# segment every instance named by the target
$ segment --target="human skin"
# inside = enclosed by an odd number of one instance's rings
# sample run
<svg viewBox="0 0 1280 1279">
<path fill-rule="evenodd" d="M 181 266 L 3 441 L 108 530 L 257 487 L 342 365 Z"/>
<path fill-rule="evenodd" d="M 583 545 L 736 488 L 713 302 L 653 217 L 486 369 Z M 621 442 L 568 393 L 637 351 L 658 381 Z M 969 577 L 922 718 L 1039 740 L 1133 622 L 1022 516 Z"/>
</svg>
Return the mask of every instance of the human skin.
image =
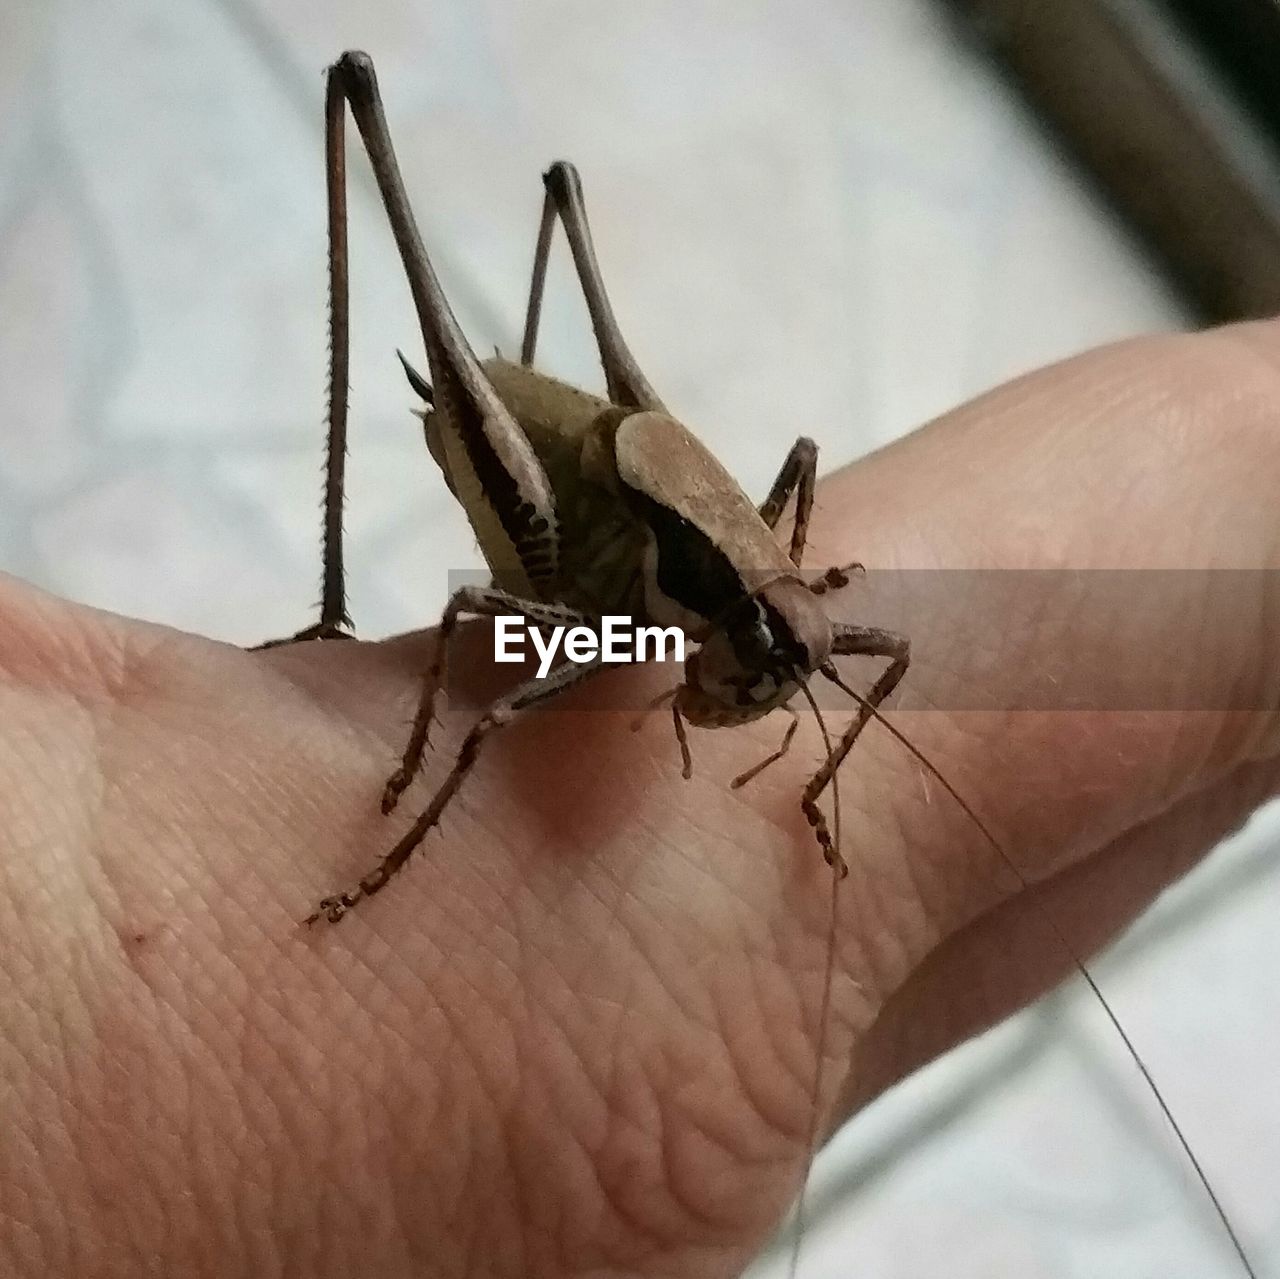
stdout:
<svg viewBox="0 0 1280 1279">
<path fill-rule="evenodd" d="M 425 772 L 390 820 L 376 812 L 382 784 L 398 755 L 430 634 L 377 643 L 313 643 L 257 653 L 82 608 L 0 578 L 0 1271 L 7 1275 L 735 1276 L 784 1214 L 808 1159 L 832 882 L 795 801 L 821 745 L 808 722 L 790 755 L 740 792 L 726 783 L 777 745 L 781 723 L 693 734 L 696 777 L 687 783 L 664 716 L 631 733 L 629 710 L 663 685 L 654 671 L 611 672 L 497 738 L 406 871 L 337 925 L 300 926 L 320 897 L 350 885 L 395 838 L 438 780 L 493 676 L 480 673 L 485 631 L 472 630 Z M 915 1067 L 1059 981 L 1073 966 L 1045 913 L 1083 954 L 1103 943 L 1276 789 L 1278 733 L 1277 698 L 1277 598 L 1258 597 L 1247 618 L 1207 607 L 1191 620 L 1196 643 L 1169 649 L 1140 618 L 1059 615 L 1001 639 L 1000 659 L 1012 682 L 1028 670 L 1160 669 L 1166 710 L 889 711 L 952 781 L 1016 859 L 1027 889 L 882 726 L 871 724 L 840 774 L 848 876 L 840 890 L 819 1126 L 826 1129 Z M 1280 559 L 1280 327 L 1269 323 L 1108 347 L 1001 388 L 823 483 L 807 562 L 893 567 L 1258 568 Z M 943 665 L 969 638 L 931 631 L 927 616 L 911 635 L 919 672 Z M 834 616 L 870 624 L 857 582 L 830 604 Z M 1232 694 L 1205 710 L 1205 681 Z"/>
</svg>

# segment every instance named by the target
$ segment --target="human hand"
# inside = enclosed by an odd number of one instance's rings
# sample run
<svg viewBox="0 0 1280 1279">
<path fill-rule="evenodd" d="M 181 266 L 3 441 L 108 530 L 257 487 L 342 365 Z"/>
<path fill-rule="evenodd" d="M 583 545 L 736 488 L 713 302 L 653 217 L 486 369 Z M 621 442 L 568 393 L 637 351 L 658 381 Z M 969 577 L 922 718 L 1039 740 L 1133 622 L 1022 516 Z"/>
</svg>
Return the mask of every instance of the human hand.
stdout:
<svg viewBox="0 0 1280 1279">
<path fill-rule="evenodd" d="M 409 820 L 376 812 L 431 640 L 306 645 L 255 653 L 78 608 L 6 579 L 0 582 L 0 997 L 4 1009 L 0 1264 L 7 1275 L 736 1275 L 786 1210 L 806 1160 L 827 949 L 830 878 L 796 803 L 819 746 L 808 728 L 787 758 L 741 792 L 726 782 L 777 744 L 776 724 L 694 735 L 696 778 L 687 784 L 660 721 L 633 735 L 628 712 L 597 707 L 643 700 L 653 672 L 620 671 L 511 727 L 492 746 L 406 872 L 336 927 L 300 927 L 318 899 L 362 874 Z M 1025 890 L 957 807 L 923 789 L 916 761 L 872 724 L 841 772 L 848 879 L 842 884 L 821 1110 L 827 1124 L 969 1033 L 1006 1015 L 1071 969 L 1031 894 L 1083 952 L 1103 942 L 1275 789 L 1278 723 L 1277 704 L 1273 597 L 1246 619 L 1205 608 L 1193 647 L 1163 648 L 1142 617 L 1061 616 L 1001 638 L 1003 672 L 1160 669 L 1168 691 L 1221 681 L 1224 709 L 1104 711 L 890 711 L 996 832 L 1035 889 Z M 998 390 L 824 483 L 810 561 L 920 567 L 1276 567 L 1280 529 L 1280 327 L 1266 324 L 1110 347 Z M 428 795 L 484 694 L 456 689 L 425 778 L 401 803 L 410 812 Z M 930 628 L 911 634 L 919 671 L 942 669 L 971 639 Z M 877 624 L 857 581 L 831 604 L 835 616 Z"/>
</svg>

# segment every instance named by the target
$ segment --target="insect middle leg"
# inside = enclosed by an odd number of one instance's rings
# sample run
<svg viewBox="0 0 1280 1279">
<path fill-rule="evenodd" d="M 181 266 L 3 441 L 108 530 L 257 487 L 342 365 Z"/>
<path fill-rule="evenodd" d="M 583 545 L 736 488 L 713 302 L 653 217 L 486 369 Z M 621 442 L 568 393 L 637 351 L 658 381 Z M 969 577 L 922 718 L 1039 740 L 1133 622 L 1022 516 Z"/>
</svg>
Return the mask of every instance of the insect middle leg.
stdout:
<svg viewBox="0 0 1280 1279">
<path fill-rule="evenodd" d="M 538 624 L 572 626 L 593 624 L 593 619 L 565 606 L 523 599 L 494 587 L 461 587 L 451 598 L 445 608 L 437 633 L 433 659 L 423 678 L 419 701 L 410 735 L 400 765 L 387 781 L 381 803 L 383 814 L 390 813 L 419 770 L 434 716 L 435 701 L 445 677 L 449 644 L 463 615 L 483 616 L 518 615 Z"/>
<path fill-rule="evenodd" d="M 834 844 L 825 817 L 816 801 L 831 780 L 875 711 L 892 693 L 908 669 L 910 660 L 909 640 L 904 636 L 878 628 L 836 625 L 832 655 L 864 655 L 890 658 L 889 664 L 860 703 L 855 718 L 828 757 L 806 785 L 801 801 L 801 807 L 822 849 L 825 860 L 843 875 L 847 874 L 847 868 Z M 821 672 L 840 684 L 838 675 L 828 664 Z"/>
<path fill-rule="evenodd" d="M 520 712 L 555 696 L 604 668 L 599 658 L 587 663 L 568 663 L 559 667 L 544 678 L 529 681 L 492 703 L 469 731 L 460 748 L 451 771 L 417 820 L 386 856 L 351 889 L 322 900 L 317 909 L 305 922 L 310 925 L 323 917 L 332 923 L 338 922 L 356 902 L 381 890 L 405 863 L 431 828 L 438 823 L 444 810 L 474 765 L 485 740 L 496 731 L 510 723 Z"/>
</svg>

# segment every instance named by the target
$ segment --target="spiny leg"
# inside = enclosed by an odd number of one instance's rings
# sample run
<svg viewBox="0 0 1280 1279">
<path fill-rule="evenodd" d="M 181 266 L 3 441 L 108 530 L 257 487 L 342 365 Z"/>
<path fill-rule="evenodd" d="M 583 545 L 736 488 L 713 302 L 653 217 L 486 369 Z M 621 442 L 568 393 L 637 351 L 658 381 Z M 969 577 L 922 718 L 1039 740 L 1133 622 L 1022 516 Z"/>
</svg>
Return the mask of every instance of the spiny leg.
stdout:
<svg viewBox="0 0 1280 1279">
<path fill-rule="evenodd" d="M 475 723 L 462 743 L 452 769 L 424 811 L 388 854 L 350 890 L 321 900 L 316 911 L 304 921 L 309 926 L 323 917 L 332 923 L 338 922 L 355 903 L 380 891 L 404 864 L 431 828 L 438 823 L 444 810 L 475 763 L 484 742 L 493 732 L 509 724 L 519 712 L 562 692 L 603 668 L 601 659 L 588 663 L 563 665 L 544 678 L 529 681 L 493 703 Z"/>
<path fill-rule="evenodd" d="M 906 637 L 883 629 L 836 625 L 832 655 L 862 655 L 888 657 L 891 663 L 868 691 L 864 704 L 859 705 L 855 718 L 829 756 L 806 785 L 801 801 L 801 807 L 822 849 L 825 860 L 843 875 L 847 874 L 847 868 L 835 847 L 824 815 L 818 805 L 817 800 L 840 766 L 873 713 L 892 693 L 909 667 L 909 642 Z"/>
<path fill-rule="evenodd" d="M 611 402 L 620 406 L 662 411 L 665 407 L 639 368 L 622 335 L 605 289 L 590 232 L 579 174 L 571 163 L 557 160 L 543 175 L 545 194 L 535 254 L 520 362 L 527 366 L 533 363 L 550 245 L 556 216 L 562 220 L 592 324 Z"/>
<path fill-rule="evenodd" d="M 454 492 L 478 486 L 493 519 L 477 523 L 482 548 L 488 561 L 513 552 L 529 585 L 528 593 L 542 598 L 557 576 L 560 546 L 554 494 L 540 459 L 490 382 L 450 308 L 421 237 L 405 188 L 389 131 L 372 61 L 360 51 L 347 51 L 329 68 L 328 79 L 335 112 L 336 147 L 342 140 L 343 103 L 349 106 L 364 146 L 403 265 L 428 357 L 433 412 L 427 422 L 439 438 L 448 440 L 451 464 L 442 466 Z"/>
<path fill-rule="evenodd" d="M 798 728 L 799 716 L 794 707 L 787 705 L 782 707 L 791 717 L 791 721 L 778 748 L 763 760 L 734 778 L 730 784 L 732 789 L 740 788 L 752 780 L 766 769 L 783 758 L 789 750 Z"/>
<path fill-rule="evenodd" d="M 343 534 L 343 515 L 347 437 L 349 371 L 349 271 L 342 89 L 332 76 L 326 84 L 325 113 L 325 148 L 328 236 L 329 352 L 326 418 L 326 452 L 322 536 L 322 591 L 320 621 L 287 638 L 268 641 L 255 647 L 262 649 L 314 639 L 352 638 L 343 628 L 352 626 L 346 607 Z"/>
<path fill-rule="evenodd" d="M 799 567 L 803 555 L 813 503 L 817 469 L 817 446 L 811 438 L 801 436 L 797 439 L 790 450 L 768 495 L 759 508 L 759 514 L 771 529 L 775 528 L 793 492 L 796 494 L 796 509 L 790 547 L 790 559 Z"/>
<path fill-rule="evenodd" d="M 493 587 L 461 587 L 451 598 L 446 606 L 438 629 L 432 663 L 423 678 L 419 701 L 410 735 L 400 765 L 387 781 L 381 803 L 382 813 L 390 813 L 419 770 L 434 714 L 435 699 L 445 678 L 448 646 L 462 615 L 494 616 L 518 614 L 533 622 L 549 625 L 593 625 L 592 619 L 572 609 L 538 601 L 525 600 Z"/>
</svg>

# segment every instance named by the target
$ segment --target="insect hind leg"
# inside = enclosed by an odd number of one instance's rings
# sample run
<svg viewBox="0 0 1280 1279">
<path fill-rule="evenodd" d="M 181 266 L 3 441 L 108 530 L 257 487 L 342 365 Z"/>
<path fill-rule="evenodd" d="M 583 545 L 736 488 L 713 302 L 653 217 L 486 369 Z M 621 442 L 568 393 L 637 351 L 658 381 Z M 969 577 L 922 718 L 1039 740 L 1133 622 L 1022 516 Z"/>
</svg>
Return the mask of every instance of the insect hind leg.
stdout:
<svg viewBox="0 0 1280 1279">
<path fill-rule="evenodd" d="M 545 194 L 536 247 L 520 361 L 528 367 L 533 363 L 551 240 L 557 216 L 563 224 L 595 335 L 610 401 L 620 406 L 664 412 L 664 405 L 640 369 L 622 335 L 606 291 L 591 236 L 579 174 L 571 162 L 557 160 L 543 175 Z"/>
<path fill-rule="evenodd" d="M 327 81 L 325 107 L 325 149 L 328 237 L 329 356 L 326 420 L 326 451 L 322 535 L 322 592 L 320 621 L 288 637 L 254 646 L 263 649 L 316 639 L 348 639 L 351 622 L 346 606 L 343 534 L 350 347 L 348 237 L 345 173 L 344 114 L 341 84 L 331 75 Z"/>
</svg>

